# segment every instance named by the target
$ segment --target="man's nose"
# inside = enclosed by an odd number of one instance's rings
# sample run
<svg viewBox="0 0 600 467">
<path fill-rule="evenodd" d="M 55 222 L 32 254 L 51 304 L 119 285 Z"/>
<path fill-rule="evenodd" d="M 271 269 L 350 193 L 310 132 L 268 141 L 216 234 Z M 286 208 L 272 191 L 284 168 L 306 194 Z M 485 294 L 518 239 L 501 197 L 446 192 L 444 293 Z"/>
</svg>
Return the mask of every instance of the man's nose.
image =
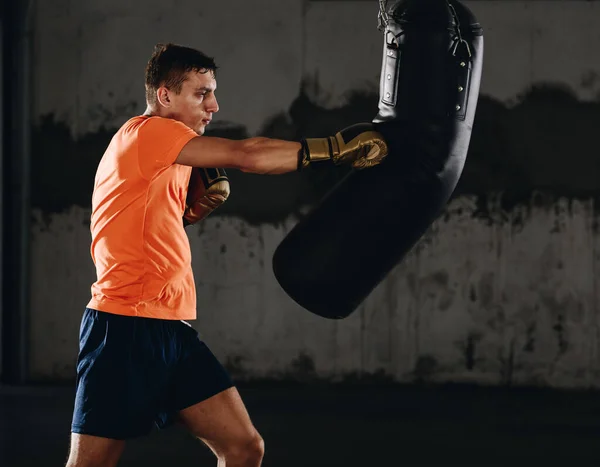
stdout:
<svg viewBox="0 0 600 467">
<path fill-rule="evenodd" d="M 219 106 L 216 97 L 213 97 L 209 102 L 206 110 L 210 112 L 214 113 L 218 112 L 219 108 Z"/>
</svg>

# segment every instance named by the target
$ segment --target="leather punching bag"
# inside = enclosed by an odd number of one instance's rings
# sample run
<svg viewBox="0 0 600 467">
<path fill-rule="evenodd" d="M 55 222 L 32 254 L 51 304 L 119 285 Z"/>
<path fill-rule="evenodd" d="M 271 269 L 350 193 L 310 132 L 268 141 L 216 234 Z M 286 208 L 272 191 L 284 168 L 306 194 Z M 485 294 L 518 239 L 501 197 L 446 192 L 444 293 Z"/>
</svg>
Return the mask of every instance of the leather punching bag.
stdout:
<svg viewBox="0 0 600 467">
<path fill-rule="evenodd" d="M 379 166 L 352 172 L 336 185 L 314 209 L 291 230 L 278 247 L 273 258 L 273 271 L 280 285 L 292 299 L 309 311 L 325 318 L 338 319 L 349 316 L 411 249 L 444 209 L 456 186 L 465 164 L 479 93 L 483 53 L 483 32 L 474 15 L 457 0 L 402 0 L 380 3 L 380 25 L 384 32 L 383 62 L 381 71 L 379 112 L 373 120 L 377 130 L 383 134 L 389 147 L 388 157 Z"/>
</svg>

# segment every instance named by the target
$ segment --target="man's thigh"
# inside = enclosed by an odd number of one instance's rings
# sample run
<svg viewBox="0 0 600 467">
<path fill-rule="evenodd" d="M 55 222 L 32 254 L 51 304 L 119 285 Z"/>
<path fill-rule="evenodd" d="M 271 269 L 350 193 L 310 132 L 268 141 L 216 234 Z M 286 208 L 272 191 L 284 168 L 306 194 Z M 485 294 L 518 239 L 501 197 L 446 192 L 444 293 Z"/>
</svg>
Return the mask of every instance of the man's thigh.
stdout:
<svg viewBox="0 0 600 467">
<path fill-rule="evenodd" d="M 176 341 L 181 350 L 180 358 L 172 369 L 165 406 L 157 418 L 156 422 L 159 428 L 163 428 L 180 419 L 180 411 L 204 402 L 234 387 L 231 377 L 208 347 L 200 338 L 197 331 L 187 324 L 180 323 L 176 330 Z"/>
<path fill-rule="evenodd" d="M 234 386 L 222 392 L 194 405 L 179 411 L 178 420 L 195 436 L 201 439 L 218 454 L 227 451 L 230 446 L 250 441 L 259 437 L 239 393 Z"/>
<path fill-rule="evenodd" d="M 206 442 L 218 454 L 227 451 L 231 446 L 255 440 L 259 437 L 251 421 L 245 406 L 227 371 L 220 363 L 208 347 L 199 337 L 197 332 L 191 327 L 183 328 L 186 336 L 183 340 L 185 355 L 178 365 L 171 382 L 172 391 L 170 395 L 170 418 L 183 424 L 192 434 Z"/>
<path fill-rule="evenodd" d="M 69 457 L 67 467 L 82 467 L 102 465 L 104 467 L 111 467 L 116 466 L 125 446 L 125 441 L 80 434 L 74 432 L 71 436 L 71 443 Z"/>
</svg>

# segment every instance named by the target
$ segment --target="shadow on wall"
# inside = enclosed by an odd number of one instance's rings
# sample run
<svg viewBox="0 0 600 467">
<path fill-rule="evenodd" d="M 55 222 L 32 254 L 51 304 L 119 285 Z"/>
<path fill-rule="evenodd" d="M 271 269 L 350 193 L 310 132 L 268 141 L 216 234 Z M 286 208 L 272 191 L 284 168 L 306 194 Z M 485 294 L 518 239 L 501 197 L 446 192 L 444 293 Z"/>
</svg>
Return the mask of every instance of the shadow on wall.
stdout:
<svg viewBox="0 0 600 467">
<path fill-rule="evenodd" d="M 503 207 L 508 210 L 520 203 L 529 201 L 534 190 L 550 194 L 545 199 L 550 203 L 554 197 L 585 198 L 595 197 L 600 187 L 600 139 L 597 134 L 600 123 L 600 102 L 582 102 L 568 89 L 560 85 L 536 85 L 520 97 L 516 105 L 510 107 L 486 95 L 480 97 L 469 154 L 463 175 L 454 196 L 465 194 L 477 195 L 482 201 L 491 193 L 502 193 Z M 65 210 L 74 205 L 89 208 L 96 168 L 104 151 L 116 129 L 103 129 L 74 140 L 66 124 L 57 121 L 49 114 L 34 129 L 32 187 L 32 205 L 47 215 Z M 228 171 L 232 184 L 232 193 L 227 203 L 213 215 L 236 215 L 253 224 L 279 222 L 292 215 L 300 216 L 302 206 L 316 203 L 349 171 L 345 167 L 332 171 L 319 171 L 271 176 L 247 174 L 232 170 Z M 287 112 L 276 115 L 266 121 L 258 135 L 294 140 L 304 137 L 326 136 L 354 123 L 371 120 L 376 113 L 378 98 L 377 93 L 351 92 L 344 107 L 328 109 L 319 106 L 308 98 L 304 86 Z M 248 137 L 245 127 L 237 126 L 232 128 L 208 131 L 207 135 L 239 139 Z"/>
<path fill-rule="evenodd" d="M 600 123 L 600 102 L 581 102 L 567 87 L 551 84 L 538 84 L 519 97 L 517 104 L 509 108 L 503 104 L 487 97 L 482 97 L 477 112 L 469 154 L 463 175 L 454 195 L 473 194 L 483 197 L 488 193 L 501 192 L 504 210 L 510 210 L 519 203 L 528 203 L 533 191 L 545 193 L 544 201 L 550 203 L 558 197 L 590 199 L 597 196 L 600 185 L 600 139 L 597 134 Z"/>
</svg>

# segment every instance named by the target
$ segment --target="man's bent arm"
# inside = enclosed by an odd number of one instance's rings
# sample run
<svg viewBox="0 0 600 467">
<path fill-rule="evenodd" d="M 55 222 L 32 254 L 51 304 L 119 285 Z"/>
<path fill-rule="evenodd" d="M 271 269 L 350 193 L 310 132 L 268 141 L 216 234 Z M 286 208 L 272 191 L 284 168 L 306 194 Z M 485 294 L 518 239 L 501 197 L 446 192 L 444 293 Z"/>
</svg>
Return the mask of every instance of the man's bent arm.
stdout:
<svg viewBox="0 0 600 467">
<path fill-rule="evenodd" d="M 248 138 L 243 140 L 233 140 L 216 137 L 202 136 L 194 138 L 187 143 L 181 151 L 175 162 L 179 164 L 195 167 L 208 168 L 218 167 L 238 169 L 245 172 L 261 174 L 281 174 L 297 170 L 299 154 L 301 143 L 269 138 L 259 137 Z"/>
</svg>

